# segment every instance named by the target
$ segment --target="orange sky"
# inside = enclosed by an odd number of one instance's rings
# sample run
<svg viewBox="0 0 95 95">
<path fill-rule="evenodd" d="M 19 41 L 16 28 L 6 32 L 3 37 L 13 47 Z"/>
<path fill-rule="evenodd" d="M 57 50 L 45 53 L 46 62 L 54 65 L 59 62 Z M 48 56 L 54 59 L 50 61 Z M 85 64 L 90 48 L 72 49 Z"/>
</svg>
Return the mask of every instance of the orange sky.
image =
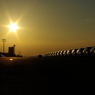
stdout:
<svg viewBox="0 0 95 95">
<path fill-rule="evenodd" d="M 90 46 L 94 46 L 95 44 L 95 11 L 94 13 L 95 5 L 94 7 L 95 1 L 93 0 L 83 0 L 37 0 L 0 0 L 0 39 L 6 38 L 5 49 L 6 53 L 7 52 L 9 47 L 15 44 L 16 46 L 16 54 L 20 53 L 19 52 L 19 50 L 23 56 L 28 55 L 30 56 L 40 54 L 44 54 L 50 52 L 58 51 L 63 50 L 78 48 Z M 12 20 L 13 23 L 17 22 L 17 23 L 20 28 L 20 29 L 17 30 L 16 33 L 9 33 L 9 28 L 5 25 L 9 25 Z M 2 40 L 0 46 L 0 51 L 2 51 Z"/>
</svg>

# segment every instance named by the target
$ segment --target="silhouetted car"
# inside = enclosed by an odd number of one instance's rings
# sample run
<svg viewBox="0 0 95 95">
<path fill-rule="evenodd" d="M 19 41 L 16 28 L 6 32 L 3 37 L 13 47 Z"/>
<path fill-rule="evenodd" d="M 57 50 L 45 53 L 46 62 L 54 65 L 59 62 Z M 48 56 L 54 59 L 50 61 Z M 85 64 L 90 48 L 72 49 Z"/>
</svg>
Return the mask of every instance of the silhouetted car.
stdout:
<svg viewBox="0 0 95 95">
<path fill-rule="evenodd" d="M 56 56 L 56 52 L 52 52 L 52 57 L 55 57 Z"/>
<path fill-rule="evenodd" d="M 63 57 L 63 55 L 64 51 L 60 51 L 60 56 Z"/>
<path fill-rule="evenodd" d="M 53 56 L 52 55 L 52 53 L 49 53 L 49 57 Z"/>
<path fill-rule="evenodd" d="M 72 56 L 77 56 L 77 53 L 76 53 L 78 49 L 73 49 L 71 52 Z"/>
<path fill-rule="evenodd" d="M 38 57 L 42 58 L 43 56 L 42 55 L 38 55 Z"/>
<path fill-rule="evenodd" d="M 84 58 L 85 56 L 89 57 L 90 55 L 90 51 L 92 47 L 86 47 L 85 49 L 84 47 L 83 54 Z"/>
<path fill-rule="evenodd" d="M 47 57 L 49 57 L 49 53 L 44 55 Z"/>
<path fill-rule="evenodd" d="M 47 54 L 44 54 L 44 57 L 47 57 Z"/>
<path fill-rule="evenodd" d="M 49 55 L 50 54 L 45 54 L 44 57 L 48 57 Z"/>
<path fill-rule="evenodd" d="M 50 56 L 51 58 L 53 54 L 53 53 L 51 51 Z"/>
<path fill-rule="evenodd" d="M 54 52 L 53 53 L 52 51 L 51 56 L 54 57 Z"/>
<path fill-rule="evenodd" d="M 1 54 L 0 53 L 0 57 L 7 57 L 5 55 Z"/>
<path fill-rule="evenodd" d="M 52 52 L 52 57 L 54 57 L 55 56 L 55 52 Z"/>
<path fill-rule="evenodd" d="M 0 53 L 0 57 L 6 57 L 1 51 Z"/>
<path fill-rule="evenodd" d="M 60 57 L 60 51 L 57 52 L 57 57 Z"/>
<path fill-rule="evenodd" d="M 93 57 L 94 56 L 95 58 L 95 46 L 93 46 L 90 50 L 90 56 Z"/>
<path fill-rule="evenodd" d="M 84 48 L 81 48 L 76 51 L 78 52 L 76 52 L 78 57 L 82 57 L 83 56 L 83 52 Z"/>
<path fill-rule="evenodd" d="M 71 57 L 71 54 L 72 50 L 67 50 L 66 56 L 67 55 L 69 57 Z"/>
<path fill-rule="evenodd" d="M 67 53 L 67 51 L 66 49 L 63 53 L 64 58 L 65 57 Z"/>
</svg>

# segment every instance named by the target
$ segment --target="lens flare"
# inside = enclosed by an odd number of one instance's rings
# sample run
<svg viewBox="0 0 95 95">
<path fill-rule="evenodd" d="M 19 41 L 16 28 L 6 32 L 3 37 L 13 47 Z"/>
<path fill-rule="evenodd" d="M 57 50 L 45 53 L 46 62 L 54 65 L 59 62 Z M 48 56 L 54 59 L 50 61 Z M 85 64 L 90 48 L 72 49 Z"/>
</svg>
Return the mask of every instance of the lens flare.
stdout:
<svg viewBox="0 0 95 95">
<path fill-rule="evenodd" d="M 7 27 L 9 27 L 11 32 L 16 32 L 16 29 L 18 29 L 18 27 L 16 23 L 12 23 Z"/>
</svg>

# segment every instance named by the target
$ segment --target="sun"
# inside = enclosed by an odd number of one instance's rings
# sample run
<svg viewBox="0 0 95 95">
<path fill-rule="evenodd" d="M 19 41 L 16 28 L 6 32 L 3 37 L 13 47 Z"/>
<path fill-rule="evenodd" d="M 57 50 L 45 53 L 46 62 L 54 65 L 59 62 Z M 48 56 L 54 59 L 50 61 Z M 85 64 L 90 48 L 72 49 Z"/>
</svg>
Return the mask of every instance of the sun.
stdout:
<svg viewBox="0 0 95 95">
<path fill-rule="evenodd" d="M 9 27 L 11 32 L 16 32 L 16 29 L 18 29 L 18 27 L 16 23 L 12 23 L 7 27 Z"/>
</svg>

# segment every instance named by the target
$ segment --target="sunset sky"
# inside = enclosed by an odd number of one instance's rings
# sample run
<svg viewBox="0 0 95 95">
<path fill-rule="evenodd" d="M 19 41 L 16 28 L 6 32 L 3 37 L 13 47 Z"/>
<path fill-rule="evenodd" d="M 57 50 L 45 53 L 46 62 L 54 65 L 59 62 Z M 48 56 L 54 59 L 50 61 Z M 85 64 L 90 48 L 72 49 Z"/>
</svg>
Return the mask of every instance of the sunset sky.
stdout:
<svg viewBox="0 0 95 95">
<path fill-rule="evenodd" d="M 0 39 L 6 38 L 5 48 L 5 52 L 9 51 L 8 50 L 8 47 L 13 46 L 15 43 L 16 47 L 16 54 L 20 53 L 18 52 L 20 51 L 23 56 L 30 56 L 34 55 L 43 54 L 51 52 L 65 50 L 78 48 L 91 46 L 95 46 L 95 0 L 0 0 Z M 10 32 L 8 27 L 6 26 L 10 25 L 11 22 L 16 23 L 19 28 L 19 30 L 18 28 L 14 34 L 14 32 Z M 0 46 L 0 52 L 2 52 L 2 41 L 1 39 Z"/>
</svg>

